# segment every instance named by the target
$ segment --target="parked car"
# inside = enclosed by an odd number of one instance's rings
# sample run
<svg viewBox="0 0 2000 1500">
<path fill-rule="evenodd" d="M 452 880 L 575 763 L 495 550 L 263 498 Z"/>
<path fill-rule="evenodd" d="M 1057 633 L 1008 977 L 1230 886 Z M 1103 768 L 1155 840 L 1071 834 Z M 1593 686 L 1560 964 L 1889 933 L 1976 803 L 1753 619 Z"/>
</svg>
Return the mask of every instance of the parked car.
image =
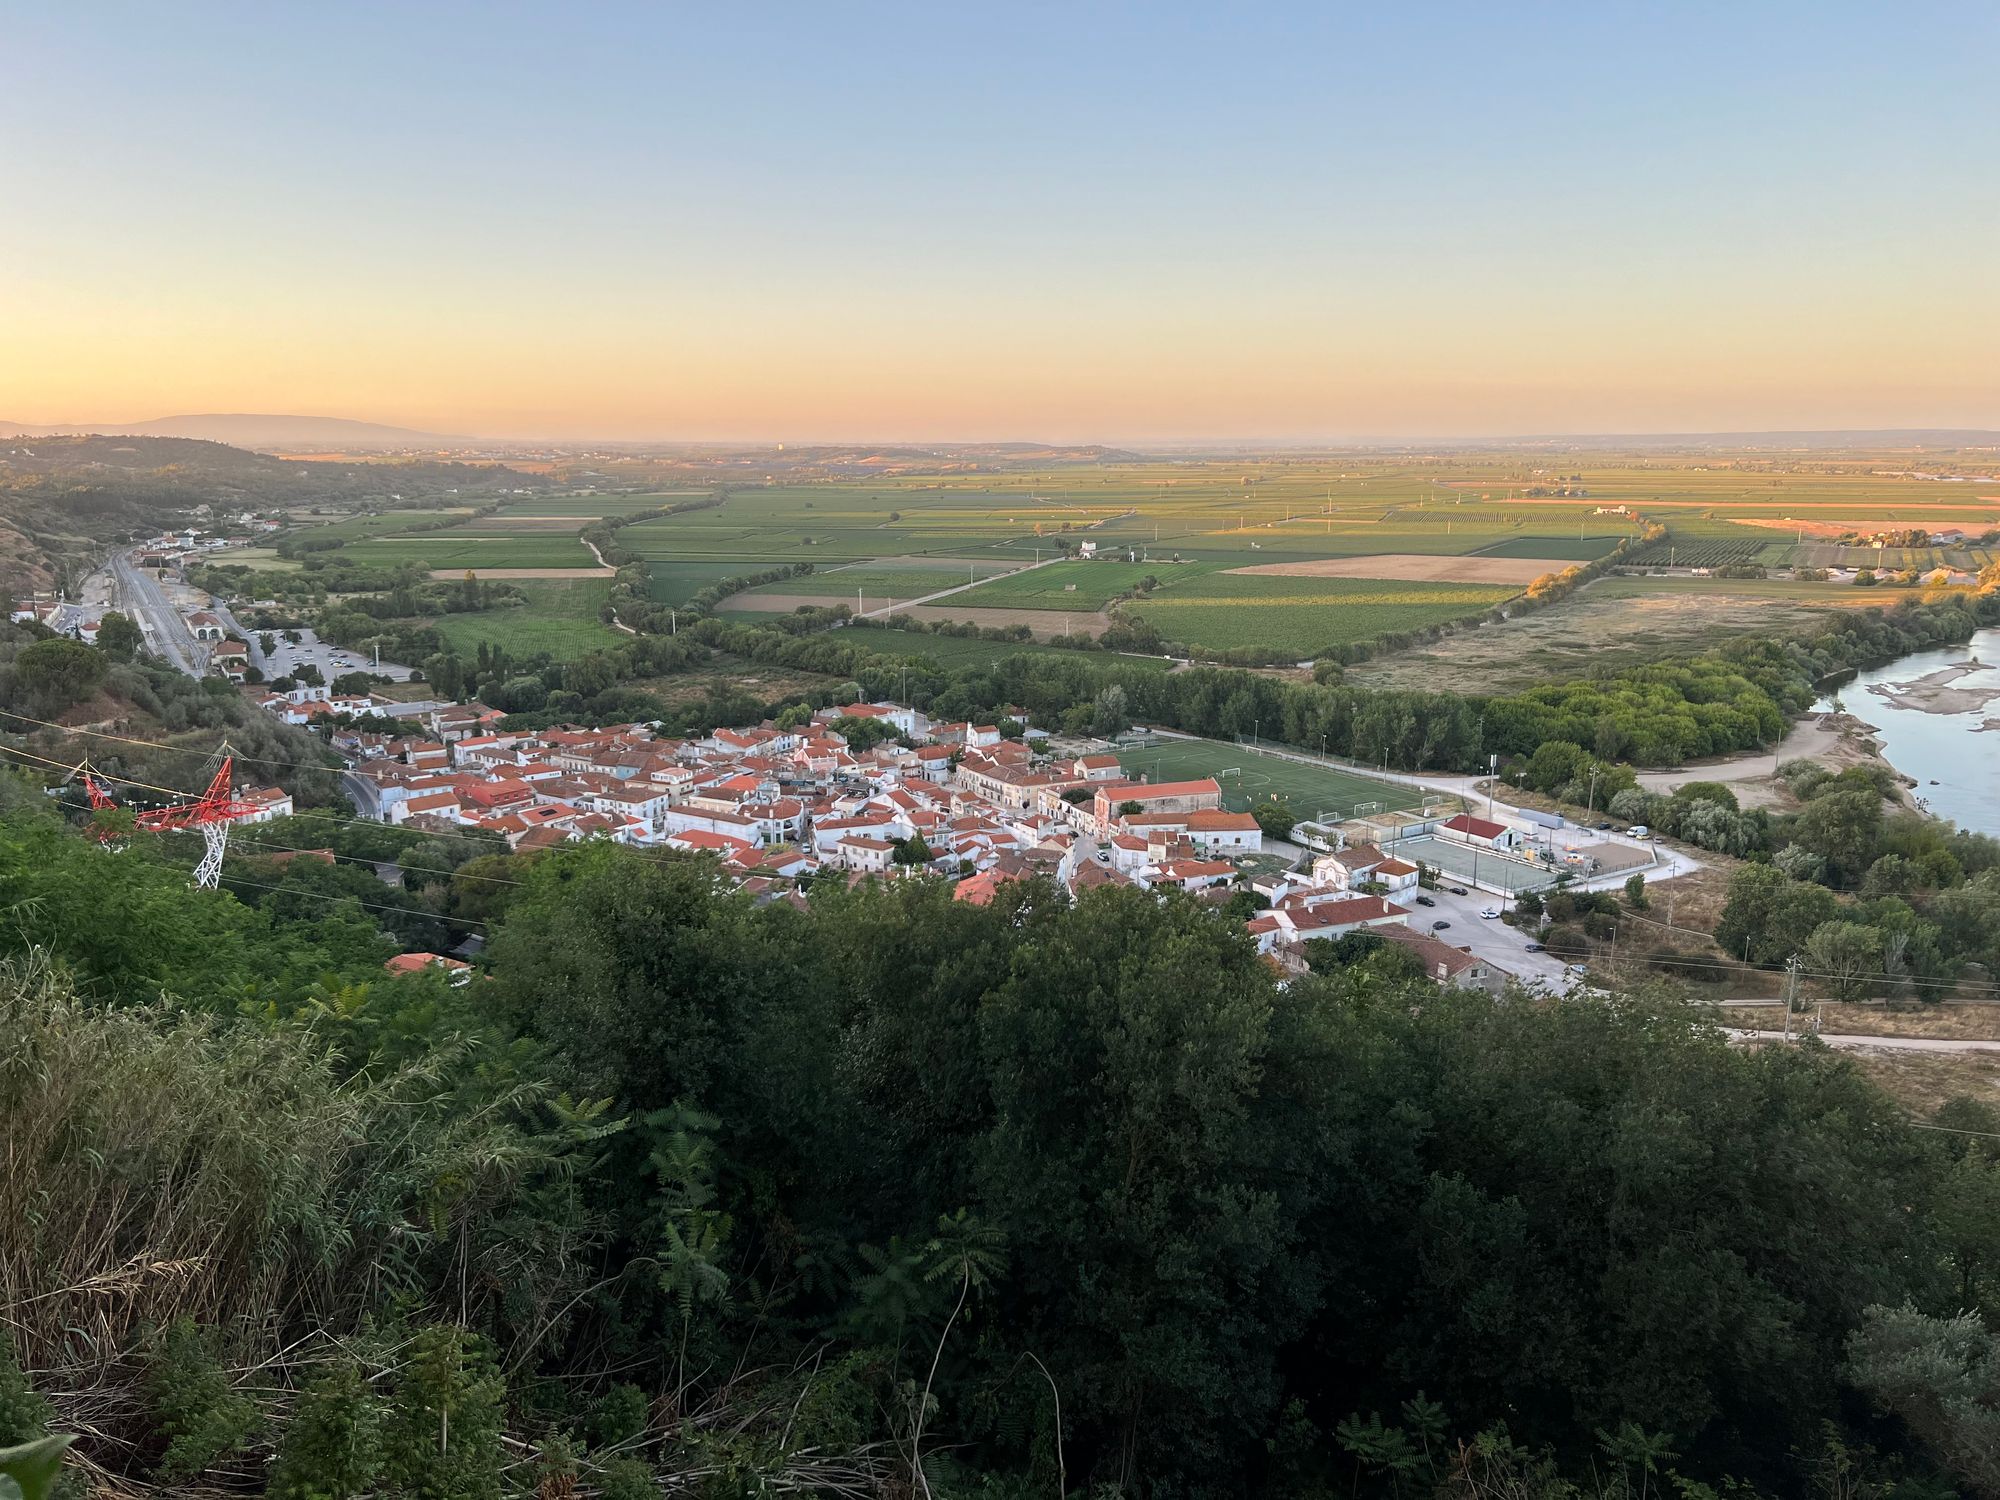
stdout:
<svg viewBox="0 0 2000 1500">
<path fill-rule="evenodd" d="M 1488 907 L 1481 910 L 1480 916 L 1485 919 L 1495 919 L 1499 918 L 1501 914 L 1498 908 Z"/>
<path fill-rule="evenodd" d="M 1530 941 L 1525 946 L 1524 951 L 1532 953 L 1537 953 L 1545 951 L 1545 945 L 1539 942 Z"/>
<path fill-rule="evenodd" d="M 1576 977 L 1586 977 L 1589 973 L 1589 969 L 1586 963 L 1572 963 L 1566 966 L 1566 972 Z"/>
<path fill-rule="evenodd" d="M 1440 919 L 1432 922 L 1431 927 L 1432 932 L 1448 929 L 1451 925 L 1449 921 Z"/>
<path fill-rule="evenodd" d="M 1610 821 L 1599 821 L 1595 826 L 1598 831 L 1607 831 L 1612 829 L 1613 825 Z"/>
<path fill-rule="evenodd" d="M 1635 825 L 1627 829 L 1627 837 L 1635 839 L 1644 839 L 1649 837 L 1649 828 L 1645 825 Z"/>
<path fill-rule="evenodd" d="M 1416 903 L 1422 906 L 1431 907 L 1435 905 L 1434 899 L 1426 895 L 1419 894 L 1414 899 Z"/>
<path fill-rule="evenodd" d="M 1464 886 L 1454 885 L 1448 888 L 1451 894 L 1462 896 L 1467 895 L 1468 891 Z"/>
</svg>

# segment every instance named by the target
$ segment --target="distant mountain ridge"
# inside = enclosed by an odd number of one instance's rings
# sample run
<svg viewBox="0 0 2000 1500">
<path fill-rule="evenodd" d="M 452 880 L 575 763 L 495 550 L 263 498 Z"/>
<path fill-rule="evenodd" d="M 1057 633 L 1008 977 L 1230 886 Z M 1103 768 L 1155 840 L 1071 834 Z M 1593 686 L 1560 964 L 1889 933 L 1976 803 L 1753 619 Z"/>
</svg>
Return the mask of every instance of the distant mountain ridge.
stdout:
<svg viewBox="0 0 2000 1500">
<path fill-rule="evenodd" d="M 340 449 L 432 447 L 464 440 L 455 436 L 345 418 L 249 413 L 210 413 L 180 415 L 133 423 L 35 424 L 0 422 L 0 434 L 36 437 L 82 435 L 175 437 L 211 441 L 252 450 L 306 449 L 320 447 Z"/>
</svg>

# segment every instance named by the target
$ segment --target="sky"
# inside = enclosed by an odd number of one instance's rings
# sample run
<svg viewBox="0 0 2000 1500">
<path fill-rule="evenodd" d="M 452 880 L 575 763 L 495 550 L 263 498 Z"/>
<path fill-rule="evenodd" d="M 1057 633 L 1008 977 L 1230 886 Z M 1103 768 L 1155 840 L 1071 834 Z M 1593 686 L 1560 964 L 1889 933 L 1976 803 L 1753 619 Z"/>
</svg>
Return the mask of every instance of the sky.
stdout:
<svg viewBox="0 0 2000 1500">
<path fill-rule="evenodd" d="M 312 413 L 479 435 L 771 441 L 1005 439 L 1111 443 L 2000 424 L 2000 5 L 1977 3 L 1214 4 L 506 4 L 0 3 L 0 420 L 120 422 L 207 411 Z"/>
</svg>

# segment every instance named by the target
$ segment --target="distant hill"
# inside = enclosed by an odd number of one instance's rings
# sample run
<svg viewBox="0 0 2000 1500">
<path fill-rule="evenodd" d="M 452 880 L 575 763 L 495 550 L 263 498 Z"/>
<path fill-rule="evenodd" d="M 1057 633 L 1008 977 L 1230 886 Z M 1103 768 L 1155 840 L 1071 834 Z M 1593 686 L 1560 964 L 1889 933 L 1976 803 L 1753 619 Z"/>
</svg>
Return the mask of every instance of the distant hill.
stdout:
<svg viewBox="0 0 2000 1500">
<path fill-rule="evenodd" d="M 547 488 L 550 479 L 497 464 L 467 465 L 419 454 L 302 462 L 207 440 L 145 435 L 97 434 L 0 435 L 0 587 L 21 590 L 49 587 L 56 569 L 91 564 L 109 544 L 183 521 L 203 506 L 212 510 L 281 509 L 296 512 L 326 505 L 345 515 L 356 506 L 390 504 L 412 508 L 472 505 Z"/>
<path fill-rule="evenodd" d="M 333 451 L 432 448 L 461 440 L 448 435 L 342 418 L 268 414 L 189 414 L 133 423 L 36 425 L 0 421 L 0 433 L 33 436 L 96 434 L 111 436 L 147 436 L 207 440 L 255 450 L 326 449 Z"/>
<path fill-rule="evenodd" d="M 1583 450 L 1618 448 L 1683 448 L 1709 450 L 1794 449 L 1820 450 L 1837 449 L 1962 448 L 2000 445 L 2000 431 L 1979 429 L 1839 429 L 1672 433 L 1531 435 L 1496 440 L 1503 446 L 1542 445 Z"/>
</svg>

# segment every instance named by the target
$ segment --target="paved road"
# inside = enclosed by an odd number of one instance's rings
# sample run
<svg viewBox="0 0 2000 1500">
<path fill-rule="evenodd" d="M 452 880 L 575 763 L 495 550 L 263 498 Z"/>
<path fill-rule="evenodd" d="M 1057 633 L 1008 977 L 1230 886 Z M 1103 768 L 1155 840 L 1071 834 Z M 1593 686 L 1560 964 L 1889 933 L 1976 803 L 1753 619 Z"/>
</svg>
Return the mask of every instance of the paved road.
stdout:
<svg viewBox="0 0 2000 1500">
<path fill-rule="evenodd" d="M 2000 1041 L 1860 1035 L 1821 1031 L 1817 1038 L 1831 1047 L 1843 1049 L 1916 1051 L 1937 1053 L 2000 1052 Z M 1742 1028 L 1724 1028 L 1735 1039 L 1746 1041 L 1778 1041 L 1782 1039 L 1781 1027 L 1775 1026 L 1768 1030 L 1753 1030 Z M 1803 1035 L 1799 1023 L 1795 1020 L 1792 1041 L 1803 1040 Z"/>
<path fill-rule="evenodd" d="M 199 677 L 205 674 L 209 652 L 190 632 L 183 617 L 170 601 L 155 576 L 133 563 L 130 552 L 114 552 L 107 562 L 114 605 L 140 626 L 148 648 L 188 675 Z"/>
<path fill-rule="evenodd" d="M 359 814 L 365 818 L 381 820 L 382 810 L 376 787 L 374 783 L 349 771 L 343 771 L 340 779 L 343 790 Z"/>
</svg>

